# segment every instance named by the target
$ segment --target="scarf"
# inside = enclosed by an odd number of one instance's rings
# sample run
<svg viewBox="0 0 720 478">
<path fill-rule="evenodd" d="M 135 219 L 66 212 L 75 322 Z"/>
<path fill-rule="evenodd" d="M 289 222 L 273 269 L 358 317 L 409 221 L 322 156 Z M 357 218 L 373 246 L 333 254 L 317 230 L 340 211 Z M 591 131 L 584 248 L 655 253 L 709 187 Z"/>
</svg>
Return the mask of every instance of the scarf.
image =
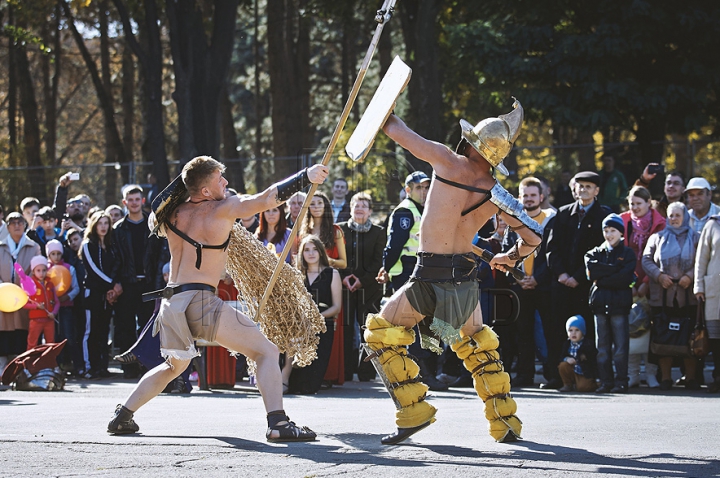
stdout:
<svg viewBox="0 0 720 478">
<path fill-rule="evenodd" d="M 631 218 L 633 229 L 631 241 L 637 245 L 637 250 L 642 252 L 649 236 L 652 225 L 653 214 L 651 209 L 643 216 L 638 218 L 631 211 Z"/>
<path fill-rule="evenodd" d="M 13 260 L 16 261 L 21 250 L 26 244 L 28 237 L 27 235 L 23 233 L 17 245 L 9 234 L 7 238 L 7 243 L 9 247 Z"/>
<path fill-rule="evenodd" d="M 361 233 L 365 233 L 369 231 L 372 227 L 372 223 L 369 219 L 363 224 L 359 224 L 355 222 L 351 217 L 348 221 L 348 227 L 353 231 Z"/>
<path fill-rule="evenodd" d="M 668 275 L 675 280 L 679 279 L 685 272 L 693 268 L 695 259 L 695 254 L 693 236 L 696 233 L 689 227 L 689 213 L 685 210 L 682 226 L 674 227 L 668 222 L 665 229 L 659 232 L 660 242 L 656 256 L 659 260 L 659 267 L 662 272 Z"/>
</svg>

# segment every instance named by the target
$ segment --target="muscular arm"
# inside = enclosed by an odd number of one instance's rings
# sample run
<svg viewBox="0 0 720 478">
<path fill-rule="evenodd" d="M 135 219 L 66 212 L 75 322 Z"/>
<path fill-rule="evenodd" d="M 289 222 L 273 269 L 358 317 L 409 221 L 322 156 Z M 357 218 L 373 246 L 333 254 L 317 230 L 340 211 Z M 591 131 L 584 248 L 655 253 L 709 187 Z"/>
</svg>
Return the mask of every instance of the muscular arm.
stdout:
<svg viewBox="0 0 720 478">
<path fill-rule="evenodd" d="M 274 184 L 262 192 L 254 195 L 239 195 L 233 196 L 225 200 L 220 213 L 227 218 L 233 220 L 240 218 L 248 217 L 270 208 L 277 207 L 286 201 L 291 194 L 284 198 L 279 194 L 279 187 L 282 188 L 282 182 Z M 311 183 L 318 184 L 322 184 L 327 177 L 329 171 L 327 167 L 321 164 L 317 164 L 307 169 L 307 179 Z M 306 184 L 300 182 L 292 192 L 303 189 Z"/>
<path fill-rule="evenodd" d="M 434 166 L 439 163 L 449 164 L 454 160 L 455 154 L 446 146 L 437 142 L 426 139 L 416 133 L 408 127 L 403 121 L 393 114 L 388 119 L 383 127 L 385 134 L 416 157 L 429 163 Z"/>
</svg>

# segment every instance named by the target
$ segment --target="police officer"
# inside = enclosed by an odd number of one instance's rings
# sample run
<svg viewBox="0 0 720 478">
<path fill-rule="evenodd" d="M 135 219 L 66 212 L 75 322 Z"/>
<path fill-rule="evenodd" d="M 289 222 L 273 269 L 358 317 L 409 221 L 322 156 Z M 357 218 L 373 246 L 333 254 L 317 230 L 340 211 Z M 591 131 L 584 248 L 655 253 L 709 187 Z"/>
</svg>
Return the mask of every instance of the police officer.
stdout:
<svg viewBox="0 0 720 478">
<path fill-rule="evenodd" d="M 395 208 L 390 217 L 387 243 L 383 253 L 383 266 L 378 276 L 378 282 L 391 282 L 393 289 L 397 290 L 408 281 L 416 263 L 416 255 L 419 245 L 420 221 L 431 180 L 423 171 L 415 171 L 407 176 L 405 183 L 406 198 Z M 433 390 L 447 390 L 447 385 L 437 380 L 435 376 L 437 360 L 437 354 L 421 348 L 417 340 L 410 348 L 411 353 L 417 356 L 424 382 Z M 416 337 L 420 336 L 416 329 Z"/>
</svg>

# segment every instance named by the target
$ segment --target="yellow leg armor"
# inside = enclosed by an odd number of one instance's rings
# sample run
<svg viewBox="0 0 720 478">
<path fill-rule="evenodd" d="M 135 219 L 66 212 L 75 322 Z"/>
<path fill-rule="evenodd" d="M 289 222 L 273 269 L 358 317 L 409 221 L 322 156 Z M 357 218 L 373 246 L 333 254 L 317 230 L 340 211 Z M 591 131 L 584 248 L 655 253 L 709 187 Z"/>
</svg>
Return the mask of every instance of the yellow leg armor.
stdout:
<svg viewBox="0 0 720 478">
<path fill-rule="evenodd" d="M 476 392 L 485 404 L 485 415 L 489 422 L 489 433 L 498 442 L 509 441 L 519 438 L 522 428 L 522 423 L 516 415 L 517 406 L 514 400 L 510 395 L 510 377 L 504 370 L 497 351 L 499 344 L 498 336 L 490 327 L 486 326 L 470 338 L 461 332 L 462 340 L 451 346 L 453 350 L 463 362 L 466 369 L 472 373 Z"/>
<path fill-rule="evenodd" d="M 395 326 L 378 315 L 370 314 L 366 321 L 366 329 L 364 333 L 366 345 L 372 352 L 370 358 L 388 390 L 397 408 L 396 423 L 399 428 L 411 428 L 434 422 L 436 409 L 425 401 L 425 397 L 428 390 L 428 386 L 418 381 L 419 367 L 408 354 L 406 346 L 412 344 L 415 340 L 414 331 L 401 326 Z"/>
</svg>

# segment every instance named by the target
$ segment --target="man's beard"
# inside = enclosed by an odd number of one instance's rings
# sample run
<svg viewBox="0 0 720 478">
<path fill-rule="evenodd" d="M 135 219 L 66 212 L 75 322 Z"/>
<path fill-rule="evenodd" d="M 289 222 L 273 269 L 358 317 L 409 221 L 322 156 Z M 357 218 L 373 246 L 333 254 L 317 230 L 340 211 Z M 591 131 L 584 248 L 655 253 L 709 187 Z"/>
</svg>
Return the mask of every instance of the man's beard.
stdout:
<svg viewBox="0 0 720 478">
<path fill-rule="evenodd" d="M 525 206 L 526 211 L 528 212 L 532 212 L 537 210 L 540 208 L 540 204 L 539 203 L 534 206 L 529 206 L 531 207 Z"/>
<path fill-rule="evenodd" d="M 81 212 L 77 212 L 70 216 L 73 222 L 80 224 L 85 218 L 84 214 Z"/>
</svg>

